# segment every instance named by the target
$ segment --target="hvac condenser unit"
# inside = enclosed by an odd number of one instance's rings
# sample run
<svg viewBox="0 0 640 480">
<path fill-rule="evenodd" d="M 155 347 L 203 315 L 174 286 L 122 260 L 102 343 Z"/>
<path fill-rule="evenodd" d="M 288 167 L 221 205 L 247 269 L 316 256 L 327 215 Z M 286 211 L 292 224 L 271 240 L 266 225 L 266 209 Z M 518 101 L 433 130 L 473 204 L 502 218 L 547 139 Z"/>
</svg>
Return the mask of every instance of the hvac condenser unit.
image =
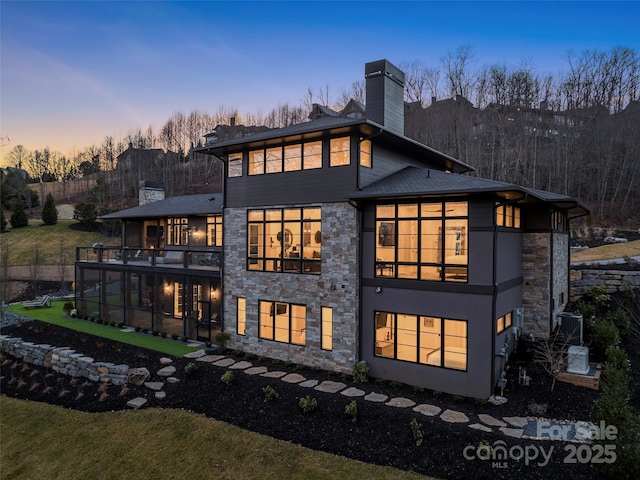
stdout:
<svg viewBox="0 0 640 480">
<path fill-rule="evenodd" d="M 570 312 L 564 312 L 557 316 L 559 330 L 563 334 L 569 345 L 582 345 L 583 341 L 583 318 L 581 314 Z"/>
<path fill-rule="evenodd" d="M 567 372 L 570 373 L 584 375 L 589 372 L 589 362 L 588 360 L 589 356 L 588 347 L 580 346 L 572 346 L 568 348 L 567 367 Z"/>
</svg>

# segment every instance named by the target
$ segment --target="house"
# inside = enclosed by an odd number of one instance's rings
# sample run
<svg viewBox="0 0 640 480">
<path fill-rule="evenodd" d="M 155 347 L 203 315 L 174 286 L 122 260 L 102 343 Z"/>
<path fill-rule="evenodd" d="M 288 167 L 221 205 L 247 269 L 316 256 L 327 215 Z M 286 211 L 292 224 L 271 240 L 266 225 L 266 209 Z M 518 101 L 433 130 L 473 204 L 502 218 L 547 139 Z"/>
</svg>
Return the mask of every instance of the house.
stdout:
<svg viewBox="0 0 640 480">
<path fill-rule="evenodd" d="M 138 206 L 100 217 L 104 219 L 117 219 L 122 221 L 122 247 L 103 247 L 99 245 L 77 248 L 75 271 L 76 285 L 76 305 L 80 315 L 91 315 L 107 321 L 124 324 L 131 327 L 210 342 L 220 330 L 222 315 L 220 299 L 221 291 L 222 249 L 222 195 L 213 193 L 164 198 L 163 184 L 141 181 Z"/>
<path fill-rule="evenodd" d="M 577 199 L 472 176 L 473 167 L 404 136 L 404 73 L 385 59 L 365 64 L 366 110 L 350 103 L 348 114 L 315 107 L 310 121 L 239 138 L 207 143 L 197 151 L 223 159 L 225 179 L 221 206 L 224 230 L 221 278 L 222 294 L 221 329 L 230 335 L 228 346 L 249 353 L 350 374 L 357 362 L 366 361 L 372 376 L 464 396 L 483 398 L 490 397 L 520 334 L 549 335 L 568 300 L 569 221 L 588 212 Z M 169 226 L 171 215 L 155 212 Z"/>
</svg>

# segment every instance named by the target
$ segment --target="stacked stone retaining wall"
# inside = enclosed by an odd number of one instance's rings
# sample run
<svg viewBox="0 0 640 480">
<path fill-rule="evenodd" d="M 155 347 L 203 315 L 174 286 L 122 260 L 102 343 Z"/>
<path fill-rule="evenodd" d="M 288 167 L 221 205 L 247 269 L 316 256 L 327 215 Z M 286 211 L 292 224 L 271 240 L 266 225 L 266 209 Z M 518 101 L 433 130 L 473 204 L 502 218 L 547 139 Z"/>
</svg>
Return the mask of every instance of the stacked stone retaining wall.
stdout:
<svg viewBox="0 0 640 480">
<path fill-rule="evenodd" d="M 76 377 L 85 377 L 92 381 L 110 382 L 115 385 L 122 385 L 126 383 L 129 373 L 129 366 L 123 364 L 119 365 L 106 362 L 95 362 L 93 358 L 66 347 L 56 347 L 45 344 L 38 344 L 24 341 L 20 338 L 0 335 L 0 350 L 27 363 L 51 369 L 59 373 Z"/>
<path fill-rule="evenodd" d="M 640 286 L 640 270 L 630 271 L 610 269 L 611 270 L 583 269 L 581 270 L 572 270 L 570 276 L 570 301 L 573 302 L 577 301 L 591 289 L 596 286 L 604 286 L 609 293 L 614 293 L 624 291 L 630 288 L 637 290 Z"/>
</svg>

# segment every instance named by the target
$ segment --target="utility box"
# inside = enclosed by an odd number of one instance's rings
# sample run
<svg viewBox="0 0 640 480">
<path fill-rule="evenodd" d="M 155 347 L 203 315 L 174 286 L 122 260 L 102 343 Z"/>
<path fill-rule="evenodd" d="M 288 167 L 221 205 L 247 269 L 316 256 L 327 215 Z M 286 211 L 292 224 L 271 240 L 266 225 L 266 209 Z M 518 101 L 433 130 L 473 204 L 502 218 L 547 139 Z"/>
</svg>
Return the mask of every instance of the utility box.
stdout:
<svg viewBox="0 0 640 480">
<path fill-rule="evenodd" d="M 568 348 L 567 369 L 567 373 L 570 373 L 582 375 L 586 375 L 589 371 L 589 352 L 588 347 L 580 346 L 572 346 Z"/>
<path fill-rule="evenodd" d="M 564 312 L 557 316 L 559 330 L 567 340 L 568 344 L 580 346 L 583 342 L 583 317 L 581 314 L 572 312 Z"/>
</svg>

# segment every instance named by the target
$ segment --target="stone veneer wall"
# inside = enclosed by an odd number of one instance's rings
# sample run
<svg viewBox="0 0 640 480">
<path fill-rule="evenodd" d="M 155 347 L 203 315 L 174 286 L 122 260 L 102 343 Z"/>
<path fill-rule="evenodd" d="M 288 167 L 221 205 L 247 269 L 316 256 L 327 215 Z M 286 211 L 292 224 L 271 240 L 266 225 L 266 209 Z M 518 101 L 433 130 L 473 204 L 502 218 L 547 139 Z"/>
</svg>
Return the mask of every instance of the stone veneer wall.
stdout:
<svg viewBox="0 0 640 480">
<path fill-rule="evenodd" d="M 568 267 L 570 259 L 569 238 L 569 232 L 553 232 L 552 237 L 553 247 L 552 251 L 553 255 L 552 263 L 553 267 L 552 278 L 552 306 L 553 326 L 556 326 L 558 315 L 564 311 L 569 299 L 569 269 Z"/>
<path fill-rule="evenodd" d="M 224 303 L 224 330 L 231 335 L 228 347 L 262 356 L 350 374 L 357 359 L 358 352 L 359 286 L 359 215 L 354 207 L 346 203 L 322 204 L 322 255 L 320 275 L 260 272 L 248 271 L 246 267 L 247 208 L 224 209 L 224 249 L 225 267 L 223 275 Z M 293 345 L 259 338 L 259 300 L 303 304 L 307 307 L 306 346 Z M 321 350 L 321 307 L 331 307 L 333 315 L 333 350 Z M 237 297 L 246 297 L 246 335 L 237 335 Z"/>
<path fill-rule="evenodd" d="M 576 270 L 572 270 L 570 276 L 571 281 L 570 294 L 570 302 L 576 302 L 593 287 L 598 286 L 604 286 L 609 293 L 621 292 L 631 288 L 636 290 L 640 288 L 640 270 L 632 271 L 616 270 L 615 265 L 611 265 L 611 269 L 605 270 L 586 269 Z"/>
<path fill-rule="evenodd" d="M 164 187 L 159 186 L 147 186 L 145 181 L 141 181 L 139 187 L 139 205 L 143 205 L 165 199 L 165 194 Z"/>
<path fill-rule="evenodd" d="M 0 349 L 10 355 L 31 364 L 51 369 L 59 373 L 76 377 L 83 377 L 93 381 L 110 382 L 115 385 L 124 385 L 127 381 L 130 369 L 128 365 L 117 365 L 106 362 L 95 362 L 93 358 L 84 355 L 66 347 L 55 347 L 45 344 L 38 344 L 24 341 L 20 338 L 1 335 L 0 340 Z"/>
<path fill-rule="evenodd" d="M 522 298 L 524 314 L 523 332 L 532 334 L 538 337 L 547 337 L 549 333 L 549 319 L 551 272 L 551 244 L 548 232 L 542 233 L 523 233 L 523 283 Z"/>
</svg>

